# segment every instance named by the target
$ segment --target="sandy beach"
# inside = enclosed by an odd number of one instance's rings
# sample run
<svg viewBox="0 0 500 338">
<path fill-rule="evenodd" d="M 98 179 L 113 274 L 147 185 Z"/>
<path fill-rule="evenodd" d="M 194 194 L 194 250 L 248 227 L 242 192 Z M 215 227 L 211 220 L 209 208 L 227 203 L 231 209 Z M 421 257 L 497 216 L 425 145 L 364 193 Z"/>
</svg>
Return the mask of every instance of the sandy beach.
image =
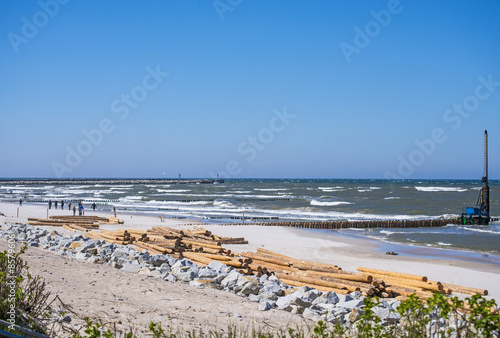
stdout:
<svg viewBox="0 0 500 338">
<path fill-rule="evenodd" d="M 106 266 L 92 264 L 65 257 L 37 248 L 30 248 L 25 256 L 33 272 L 46 279 L 51 292 L 58 295 L 76 311 L 99 316 L 105 313 L 110 320 L 117 320 L 137 326 L 146 326 L 151 320 L 164 322 L 170 320 L 177 325 L 201 328 L 213 325 L 217 329 L 227 328 L 228 322 L 246 326 L 250 325 L 280 327 L 306 325 L 304 319 L 297 315 L 277 310 L 259 312 L 256 304 L 233 294 L 211 289 L 201 289 L 179 283 L 172 283 L 125 272 Z M 464 254 L 458 251 L 456 256 L 436 257 L 439 251 L 433 252 L 426 248 L 407 247 L 409 255 L 389 256 L 379 249 L 380 245 L 391 246 L 372 240 L 367 240 L 341 235 L 335 232 L 316 232 L 272 226 L 203 224 L 203 227 L 221 236 L 242 237 L 249 241 L 247 245 L 224 245 L 235 252 L 254 251 L 259 247 L 301 259 L 337 265 L 348 271 L 356 271 L 357 266 L 424 275 L 431 280 L 490 290 L 488 295 L 500 302 L 500 267 L 485 260 L 460 259 Z M 117 214 L 126 222 L 122 225 L 103 225 L 101 229 L 137 228 L 148 229 L 154 226 L 189 227 L 193 224 L 202 224 L 201 220 L 185 219 L 166 219 L 162 223 L 159 217 L 134 214 Z M 47 218 L 47 209 L 46 205 L 25 204 L 21 207 L 16 203 L 0 203 L 0 211 L 5 217 L 0 216 L 0 222 L 7 223 L 15 222 L 26 223 L 28 217 Z M 72 215 L 72 210 L 50 209 L 48 215 Z M 45 227 L 66 234 L 75 234 L 63 228 Z M 96 215 L 109 216 L 109 213 L 87 211 L 85 215 Z M 6 242 L 1 240 L 0 249 L 5 249 Z"/>
</svg>

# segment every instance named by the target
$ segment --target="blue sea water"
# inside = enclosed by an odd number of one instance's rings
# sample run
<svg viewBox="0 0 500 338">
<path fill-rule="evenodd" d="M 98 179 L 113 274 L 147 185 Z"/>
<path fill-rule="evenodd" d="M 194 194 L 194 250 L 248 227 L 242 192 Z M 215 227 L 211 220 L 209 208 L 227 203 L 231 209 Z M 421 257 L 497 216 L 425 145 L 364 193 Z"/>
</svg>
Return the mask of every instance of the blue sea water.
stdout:
<svg viewBox="0 0 500 338">
<path fill-rule="evenodd" d="M 0 200 L 16 201 L 21 198 L 26 201 L 68 200 L 82 200 L 86 203 L 96 202 L 100 210 L 110 210 L 115 206 L 119 212 L 137 212 L 169 216 L 178 216 L 203 218 L 212 222 L 241 222 L 241 218 L 257 221 L 322 221 L 345 220 L 386 220 L 409 219 L 446 218 L 458 216 L 466 206 L 475 206 L 480 190 L 481 182 L 477 180 L 353 180 L 331 179 L 230 179 L 221 184 L 190 184 L 154 182 L 148 184 L 119 181 L 105 181 L 53 183 L 47 184 L 42 181 L 15 182 L 7 180 L 0 180 Z M 352 233 L 388 241 L 412 245 L 462 249 L 500 254 L 500 225 L 494 223 L 487 226 L 470 226 L 450 225 L 440 228 L 345 230 Z M 500 216 L 500 180 L 490 181 L 491 216 Z"/>
</svg>

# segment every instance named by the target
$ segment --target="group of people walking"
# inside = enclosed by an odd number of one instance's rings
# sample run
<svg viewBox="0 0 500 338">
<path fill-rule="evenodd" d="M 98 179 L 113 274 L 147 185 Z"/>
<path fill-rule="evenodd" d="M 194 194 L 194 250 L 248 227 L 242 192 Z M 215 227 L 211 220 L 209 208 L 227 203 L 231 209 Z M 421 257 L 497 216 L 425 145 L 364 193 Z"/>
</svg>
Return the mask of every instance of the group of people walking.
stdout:
<svg viewBox="0 0 500 338">
<path fill-rule="evenodd" d="M 55 209 L 57 209 L 59 204 L 62 210 L 63 208 L 64 210 L 64 204 L 65 204 L 64 200 L 60 200 L 60 204 L 56 201 L 52 202 L 52 200 L 49 200 L 48 205 L 49 209 L 51 209 L 53 204 Z M 85 210 L 82 201 L 78 202 L 78 208 L 79 216 L 83 216 Z M 73 210 L 73 214 L 75 217 L 76 213 L 76 209 L 77 211 L 76 204 L 75 206 L 74 204 L 72 209 L 72 204 L 70 201 L 68 204 L 68 210 Z M 94 201 L 91 205 L 91 206 L 94 212 L 96 209 L 96 204 Z M 22 203 L 20 200 L 20 204 L 22 205 Z"/>
</svg>

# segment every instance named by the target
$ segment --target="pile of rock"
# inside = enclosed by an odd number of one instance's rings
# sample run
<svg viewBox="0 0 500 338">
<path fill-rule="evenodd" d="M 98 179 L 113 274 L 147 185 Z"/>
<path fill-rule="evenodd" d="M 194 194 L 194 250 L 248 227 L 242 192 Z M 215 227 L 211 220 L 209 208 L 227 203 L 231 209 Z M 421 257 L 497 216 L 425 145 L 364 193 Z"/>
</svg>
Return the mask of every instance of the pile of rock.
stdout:
<svg viewBox="0 0 500 338">
<path fill-rule="evenodd" d="M 298 288 L 287 285 L 275 276 L 264 275 L 260 277 L 242 274 L 235 268 L 218 261 L 213 261 L 206 265 L 196 264 L 186 258 L 178 259 L 166 254 L 153 255 L 144 250 L 140 252 L 129 246 L 120 245 L 97 239 L 91 239 L 80 235 L 64 236 L 55 231 L 49 231 L 29 225 L 8 224 L 1 227 L 0 237 L 13 237 L 16 241 L 25 243 L 29 246 L 41 248 L 97 264 L 106 264 L 115 268 L 134 273 L 138 273 L 172 282 L 182 282 L 198 287 L 210 287 L 235 293 L 259 304 L 259 310 L 264 311 L 272 309 L 277 309 L 299 314 L 314 321 L 323 320 L 331 323 L 350 324 L 356 322 L 363 312 L 363 302 L 364 296 L 358 291 L 345 295 L 336 293 L 332 291 L 324 292 L 307 286 L 303 286 Z M 381 318 L 382 322 L 387 324 L 396 323 L 400 317 L 395 311 L 400 302 L 395 299 L 387 299 L 380 302 L 374 310 L 375 314 Z"/>
</svg>

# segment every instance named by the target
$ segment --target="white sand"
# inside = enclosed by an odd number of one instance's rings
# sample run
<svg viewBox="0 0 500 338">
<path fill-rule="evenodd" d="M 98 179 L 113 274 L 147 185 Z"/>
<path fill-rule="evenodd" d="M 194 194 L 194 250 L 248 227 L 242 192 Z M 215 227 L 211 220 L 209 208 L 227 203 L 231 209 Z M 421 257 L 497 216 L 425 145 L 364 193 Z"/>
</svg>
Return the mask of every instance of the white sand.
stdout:
<svg viewBox="0 0 500 338">
<path fill-rule="evenodd" d="M 390 256 L 376 250 L 377 242 L 359 239 L 347 238 L 332 232 L 328 234 L 273 226 L 234 225 L 228 226 L 209 224 L 203 224 L 202 226 L 218 235 L 236 237 L 243 237 L 249 241 L 249 245 L 225 245 L 234 252 L 253 251 L 260 247 L 297 258 L 333 264 L 337 265 L 348 271 L 355 271 L 357 266 L 402 272 L 427 276 L 431 280 L 437 280 L 443 282 L 484 289 L 488 290 L 491 297 L 500 302 L 500 267 L 494 264 L 480 263 L 451 258 L 433 259 L 411 256 Z M 199 220 L 186 220 L 168 219 L 161 223 L 159 217 L 117 214 L 119 218 L 125 220 L 125 225 L 110 225 L 101 227 L 105 229 L 132 228 L 148 229 L 152 226 L 190 227 L 186 224 L 200 224 Z M 46 206 L 25 204 L 20 208 L 20 219 L 16 218 L 18 205 L 14 203 L 0 203 L 0 210 L 12 221 L 26 222 L 27 216 L 45 218 L 47 213 Z M 72 214 L 72 212 L 52 209 L 48 215 Z M 92 212 L 87 210 L 85 215 L 96 215 L 109 216 L 109 213 Z"/>
</svg>

